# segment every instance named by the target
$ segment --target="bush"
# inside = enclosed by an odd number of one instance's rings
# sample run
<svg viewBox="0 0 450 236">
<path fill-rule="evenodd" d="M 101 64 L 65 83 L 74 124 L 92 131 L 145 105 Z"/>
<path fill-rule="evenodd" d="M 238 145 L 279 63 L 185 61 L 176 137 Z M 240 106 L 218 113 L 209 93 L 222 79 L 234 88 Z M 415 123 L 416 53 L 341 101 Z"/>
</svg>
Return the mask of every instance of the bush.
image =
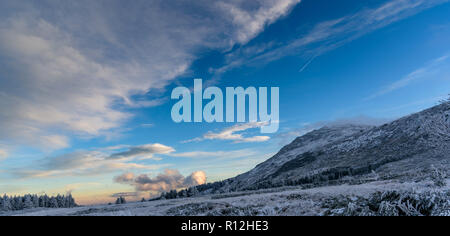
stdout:
<svg viewBox="0 0 450 236">
<path fill-rule="evenodd" d="M 435 186 L 440 187 L 445 187 L 446 185 L 446 173 L 445 169 L 441 168 L 438 168 L 434 166 L 432 166 L 431 169 L 432 169 L 431 178 Z"/>
<path fill-rule="evenodd" d="M 385 191 L 387 192 L 379 192 L 375 193 L 368 199 L 359 198 L 354 200 L 348 199 L 342 200 L 344 199 L 335 199 L 336 202 L 330 202 L 326 205 L 330 207 L 325 213 L 325 215 L 340 216 L 427 216 L 450 215 L 450 191 L 438 191 L 417 193 L 411 192 Z"/>
</svg>

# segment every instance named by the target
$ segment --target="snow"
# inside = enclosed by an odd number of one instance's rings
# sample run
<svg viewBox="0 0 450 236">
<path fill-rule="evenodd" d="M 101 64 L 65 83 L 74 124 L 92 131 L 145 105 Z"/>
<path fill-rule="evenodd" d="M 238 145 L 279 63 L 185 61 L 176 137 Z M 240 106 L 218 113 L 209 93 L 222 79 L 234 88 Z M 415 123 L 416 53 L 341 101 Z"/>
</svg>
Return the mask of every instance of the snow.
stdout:
<svg viewBox="0 0 450 236">
<path fill-rule="evenodd" d="M 358 199 L 366 199 L 376 192 L 393 190 L 398 191 L 416 191 L 414 192 L 436 191 L 431 182 L 426 181 L 418 183 L 404 183 L 389 181 L 379 181 L 360 185 L 344 185 L 323 187 L 305 190 L 293 187 L 288 187 L 276 189 L 242 192 L 205 196 L 194 198 L 188 198 L 147 202 L 132 203 L 117 205 L 107 205 L 87 206 L 65 209 L 31 209 L 24 211 L 9 212 L 6 214 L 17 216 L 68 216 L 72 215 L 95 216 L 156 216 L 179 215 L 262 215 L 281 215 L 285 216 L 298 215 L 322 215 L 331 210 L 325 206 L 338 199 L 349 199 L 349 201 L 355 201 Z M 448 187 L 439 190 L 440 191 L 449 191 Z M 450 182 L 447 179 L 447 186 L 449 186 Z"/>
</svg>

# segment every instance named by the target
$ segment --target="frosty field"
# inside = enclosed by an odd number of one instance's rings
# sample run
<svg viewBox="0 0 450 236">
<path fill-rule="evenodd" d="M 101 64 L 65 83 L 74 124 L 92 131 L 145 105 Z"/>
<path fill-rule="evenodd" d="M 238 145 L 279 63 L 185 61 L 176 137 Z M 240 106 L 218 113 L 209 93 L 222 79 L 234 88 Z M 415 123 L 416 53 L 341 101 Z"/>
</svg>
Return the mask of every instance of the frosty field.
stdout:
<svg viewBox="0 0 450 236">
<path fill-rule="evenodd" d="M 330 186 L 304 190 L 293 187 L 288 187 L 266 190 L 239 192 L 204 196 L 198 197 L 123 204 L 124 205 L 105 205 L 87 206 L 65 209 L 44 209 L 40 208 L 6 213 L 15 216 L 195 216 L 216 215 L 239 216 L 243 215 L 266 216 L 291 216 L 314 215 L 376 215 L 389 215 L 395 213 L 399 215 L 423 215 L 423 213 L 431 215 L 450 215 L 450 196 L 449 187 L 439 188 L 434 187 L 431 181 L 425 181 L 418 183 L 407 183 L 379 181 L 360 185 L 350 185 Z M 380 199 L 378 207 L 373 205 L 374 195 L 386 198 Z M 399 193 L 399 199 L 394 199 L 393 193 Z M 427 206 L 419 200 L 424 198 Z M 402 213 L 402 209 L 409 212 L 407 214 Z M 374 207 L 378 208 L 376 212 L 372 211 Z M 447 178 L 447 187 L 450 181 Z M 394 208 L 389 211 L 389 206 Z M 393 207 L 393 203 L 398 204 Z"/>
</svg>

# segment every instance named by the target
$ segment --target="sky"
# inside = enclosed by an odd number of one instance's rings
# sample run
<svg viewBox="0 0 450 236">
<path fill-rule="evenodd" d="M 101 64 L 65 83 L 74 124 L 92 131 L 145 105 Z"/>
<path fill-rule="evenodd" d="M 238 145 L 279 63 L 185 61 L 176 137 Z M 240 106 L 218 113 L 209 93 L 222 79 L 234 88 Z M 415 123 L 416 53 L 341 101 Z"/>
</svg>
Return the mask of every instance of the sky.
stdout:
<svg viewBox="0 0 450 236">
<path fill-rule="evenodd" d="M 79 204 L 111 203 L 117 195 L 133 199 L 148 198 L 161 192 L 226 179 L 247 171 L 270 157 L 296 137 L 321 126 L 344 122 L 378 125 L 435 105 L 450 93 L 450 6 L 449 0 L 254 0 L 208 0 L 186 1 L 138 0 L 134 1 L 106 0 L 54 1 L 50 0 L 30 1 L 2 0 L 0 4 L 0 194 L 18 195 L 28 193 L 45 194 L 72 193 Z M 276 133 L 260 134 L 260 123 L 176 123 L 171 118 L 171 109 L 177 101 L 170 98 L 172 90 L 180 85 L 192 89 L 194 78 L 202 78 L 205 87 L 279 87 L 279 129 Z"/>
</svg>

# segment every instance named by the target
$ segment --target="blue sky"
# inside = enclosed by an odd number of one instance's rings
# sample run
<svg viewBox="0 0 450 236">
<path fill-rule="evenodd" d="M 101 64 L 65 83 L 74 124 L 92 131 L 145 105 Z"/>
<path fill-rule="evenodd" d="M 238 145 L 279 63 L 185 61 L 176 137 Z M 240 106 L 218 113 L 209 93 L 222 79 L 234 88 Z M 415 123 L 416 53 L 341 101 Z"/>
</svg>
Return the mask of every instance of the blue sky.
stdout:
<svg viewBox="0 0 450 236">
<path fill-rule="evenodd" d="M 305 132 L 336 121 L 378 124 L 433 106 L 450 92 L 450 4 L 445 0 L 353 0 L 331 1 L 320 0 L 198 1 L 38 1 L 11 1 L 0 2 L 0 194 L 47 193 L 51 194 L 71 191 L 80 202 L 84 204 L 109 201 L 118 193 L 137 198 L 157 194 L 164 189 L 185 187 L 194 184 L 224 179 L 249 170 L 275 153 L 284 145 Z M 206 85 L 220 87 L 280 87 L 280 130 L 262 140 L 250 138 L 261 135 L 259 129 L 240 123 L 174 123 L 171 118 L 171 108 L 177 101 L 169 99 L 172 89 L 178 86 L 193 87 L 193 78 L 202 78 Z M 213 133 L 216 139 L 201 139 L 207 133 Z M 238 138 L 226 138 L 230 134 Z"/>
</svg>

